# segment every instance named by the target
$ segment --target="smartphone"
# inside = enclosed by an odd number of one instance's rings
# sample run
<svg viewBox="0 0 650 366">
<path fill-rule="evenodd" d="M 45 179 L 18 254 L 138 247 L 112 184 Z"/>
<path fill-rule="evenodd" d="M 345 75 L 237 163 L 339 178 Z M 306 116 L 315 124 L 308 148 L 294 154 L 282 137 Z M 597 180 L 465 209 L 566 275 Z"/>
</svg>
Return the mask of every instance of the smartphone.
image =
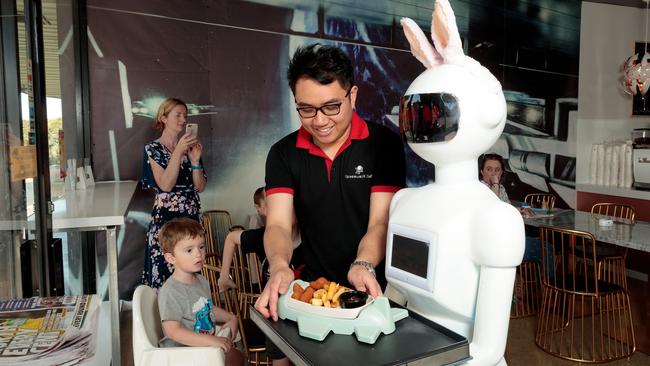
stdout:
<svg viewBox="0 0 650 366">
<path fill-rule="evenodd" d="M 198 124 L 194 123 L 188 123 L 186 126 L 186 134 L 189 133 L 193 134 L 196 136 L 198 136 Z"/>
</svg>

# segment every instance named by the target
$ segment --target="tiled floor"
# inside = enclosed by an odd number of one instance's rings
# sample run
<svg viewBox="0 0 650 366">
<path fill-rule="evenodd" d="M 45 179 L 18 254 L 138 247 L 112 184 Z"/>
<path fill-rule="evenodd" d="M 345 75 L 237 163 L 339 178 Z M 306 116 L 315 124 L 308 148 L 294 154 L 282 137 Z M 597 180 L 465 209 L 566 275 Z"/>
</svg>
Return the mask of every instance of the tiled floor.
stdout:
<svg viewBox="0 0 650 366">
<path fill-rule="evenodd" d="M 506 354 L 506 358 L 509 365 L 514 366 L 556 366 L 578 365 L 580 363 L 563 360 L 550 355 L 537 348 L 534 342 L 535 316 L 526 318 L 511 320 L 510 324 Z M 122 339 L 121 347 L 122 353 L 122 365 L 127 366 L 133 366 L 131 338 L 131 312 L 123 310 L 121 319 Z M 607 363 L 607 365 L 618 366 L 624 365 L 629 366 L 645 366 L 650 365 L 650 356 L 636 351 L 629 360 L 625 359 Z"/>
</svg>

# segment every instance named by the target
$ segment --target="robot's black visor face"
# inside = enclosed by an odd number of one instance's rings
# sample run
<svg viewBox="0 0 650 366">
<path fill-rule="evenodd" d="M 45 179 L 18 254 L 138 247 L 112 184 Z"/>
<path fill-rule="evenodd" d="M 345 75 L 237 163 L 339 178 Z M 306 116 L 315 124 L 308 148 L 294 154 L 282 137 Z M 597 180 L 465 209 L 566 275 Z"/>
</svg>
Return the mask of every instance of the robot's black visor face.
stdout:
<svg viewBox="0 0 650 366">
<path fill-rule="evenodd" d="M 460 112 L 458 100 L 454 95 L 446 93 L 428 93 L 426 94 L 416 94 L 403 96 L 400 103 L 399 120 L 400 132 L 404 141 L 408 143 L 423 143 L 442 142 L 451 140 L 457 133 L 460 117 Z"/>
</svg>

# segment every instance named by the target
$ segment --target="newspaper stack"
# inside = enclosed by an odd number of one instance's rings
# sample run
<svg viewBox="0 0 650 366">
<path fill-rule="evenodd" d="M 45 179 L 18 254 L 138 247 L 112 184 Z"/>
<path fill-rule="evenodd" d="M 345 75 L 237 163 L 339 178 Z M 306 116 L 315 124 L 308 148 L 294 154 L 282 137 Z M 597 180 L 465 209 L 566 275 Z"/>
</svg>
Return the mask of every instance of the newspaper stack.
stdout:
<svg viewBox="0 0 650 366">
<path fill-rule="evenodd" d="M 96 333 L 92 330 L 97 328 L 100 300 L 97 295 L 80 295 L 82 296 L 38 297 L 0 301 L 0 365 L 14 365 L 18 364 L 41 365 L 75 365 L 94 355 L 96 339 Z"/>
</svg>

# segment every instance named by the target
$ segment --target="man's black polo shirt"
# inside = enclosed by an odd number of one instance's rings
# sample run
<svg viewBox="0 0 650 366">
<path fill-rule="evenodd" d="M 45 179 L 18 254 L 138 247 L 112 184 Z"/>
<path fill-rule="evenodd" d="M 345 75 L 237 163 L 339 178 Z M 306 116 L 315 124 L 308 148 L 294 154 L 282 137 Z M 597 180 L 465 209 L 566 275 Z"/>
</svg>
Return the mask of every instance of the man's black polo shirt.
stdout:
<svg viewBox="0 0 650 366">
<path fill-rule="evenodd" d="M 396 134 L 382 126 L 364 121 L 354 112 L 350 134 L 332 162 L 321 149 L 313 143 L 311 135 L 302 128 L 280 140 L 270 149 L 266 164 L 266 194 L 287 193 L 294 195 L 294 207 L 301 231 L 303 256 L 306 266 L 302 272 L 302 279 L 311 280 L 323 276 L 332 281 L 347 283 L 347 274 L 351 263 L 355 260 L 359 243 L 366 232 L 369 218 L 371 192 L 396 192 L 405 185 L 405 166 L 403 144 Z M 385 285 L 383 262 L 377 269 L 381 286 Z"/>
</svg>

